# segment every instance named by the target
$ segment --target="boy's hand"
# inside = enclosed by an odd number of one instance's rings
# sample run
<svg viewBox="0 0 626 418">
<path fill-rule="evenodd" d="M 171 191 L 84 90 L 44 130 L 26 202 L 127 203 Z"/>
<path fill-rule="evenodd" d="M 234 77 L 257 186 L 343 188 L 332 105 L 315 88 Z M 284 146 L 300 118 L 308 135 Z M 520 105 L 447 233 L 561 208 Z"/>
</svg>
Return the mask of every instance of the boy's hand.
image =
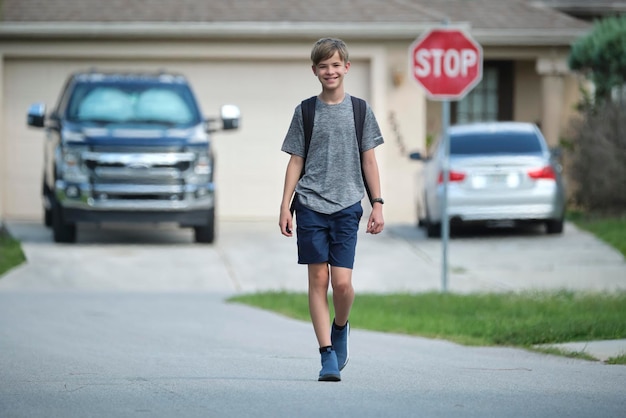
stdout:
<svg viewBox="0 0 626 418">
<path fill-rule="evenodd" d="M 282 235 L 289 237 L 293 237 L 293 218 L 290 209 L 288 208 L 285 209 L 281 208 L 280 216 L 279 221 L 279 225 Z"/>
<path fill-rule="evenodd" d="M 382 212 L 382 204 L 374 204 L 373 208 L 368 220 L 366 232 L 373 234 L 377 234 L 383 231 L 384 227 L 384 220 Z"/>
</svg>

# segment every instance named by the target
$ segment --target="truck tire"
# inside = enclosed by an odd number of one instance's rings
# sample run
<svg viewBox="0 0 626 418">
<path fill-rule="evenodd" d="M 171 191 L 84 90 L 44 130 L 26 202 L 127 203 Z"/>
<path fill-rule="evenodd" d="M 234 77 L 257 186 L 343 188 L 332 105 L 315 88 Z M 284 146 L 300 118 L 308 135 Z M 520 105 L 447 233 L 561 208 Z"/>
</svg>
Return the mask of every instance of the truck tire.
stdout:
<svg viewBox="0 0 626 418">
<path fill-rule="evenodd" d="M 44 208 L 44 225 L 48 228 L 50 228 L 52 225 L 52 210 L 50 209 Z"/>
<path fill-rule="evenodd" d="M 44 225 L 49 228 L 52 227 L 52 211 L 51 209 L 44 206 Z M 46 185 L 45 179 L 44 179 L 42 188 L 42 192 L 44 197 L 48 202 L 52 202 L 53 196 Z"/>
<path fill-rule="evenodd" d="M 208 221 L 207 225 L 194 227 L 194 234 L 196 243 L 213 243 L 215 239 L 215 212 L 212 208 L 208 213 Z"/>
<path fill-rule="evenodd" d="M 52 204 L 51 218 L 52 222 L 53 237 L 55 242 L 60 243 L 74 243 L 76 240 L 76 224 L 68 224 L 64 221 L 62 208 L 55 199 Z"/>
</svg>

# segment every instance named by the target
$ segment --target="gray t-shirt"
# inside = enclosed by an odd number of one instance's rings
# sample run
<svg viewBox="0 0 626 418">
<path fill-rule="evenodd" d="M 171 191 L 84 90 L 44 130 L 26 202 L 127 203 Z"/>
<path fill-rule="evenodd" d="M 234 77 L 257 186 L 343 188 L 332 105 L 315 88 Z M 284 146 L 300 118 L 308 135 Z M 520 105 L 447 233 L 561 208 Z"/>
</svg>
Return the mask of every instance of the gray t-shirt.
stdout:
<svg viewBox="0 0 626 418">
<path fill-rule="evenodd" d="M 305 174 L 299 181 L 296 188 L 300 203 L 306 207 L 320 213 L 329 214 L 335 213 L 360 201 L 364 195 L 364 188 L 351 99 L 347 93 L 340 104 L 327 104 L 318 99 L 316 105 L 313 132 L 307 155 L 305 157 L 305 143 L 301 107 L 300 103 L 296 108 L 288 131 L 281 148 L 284 152 L 306 158 L 305 167 Z M 361 152 L 374 148 L 384 142 L 376 119 L 368 103 L 364 125 Z"/>
</svg>

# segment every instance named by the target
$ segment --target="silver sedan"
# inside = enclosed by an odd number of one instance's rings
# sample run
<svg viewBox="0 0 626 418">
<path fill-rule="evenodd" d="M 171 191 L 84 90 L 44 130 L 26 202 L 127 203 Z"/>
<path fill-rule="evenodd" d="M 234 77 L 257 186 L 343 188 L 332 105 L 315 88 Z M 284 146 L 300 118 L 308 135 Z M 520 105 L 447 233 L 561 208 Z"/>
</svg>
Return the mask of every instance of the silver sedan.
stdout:
<svg viewBox="0 0 626 418">
<path fill-rule="evenodd" d="M 563 232 L 565 205 L 565 191 L 561 165 L 555 160 L 539 128 L 535 124 L 518 122 L 485 122 L 453 126 L 449 128 L 450 148 L 450 162 L 448 190 L 448 212 L 451 226 L 466 223 L 513 224 L 521 222 L 545 223 L 547 233 L 556 234 Z M 427 229 L 427 236 L 432 237 L 440 236 L 442 215 L 444 146 L 440 138 L 433 146 L 431 155 L 425 158 L 418 153 L 411 154 L 412 159 L 424 161 L 424 167 L 418 201 L 418 219 Z"/>
</svg>

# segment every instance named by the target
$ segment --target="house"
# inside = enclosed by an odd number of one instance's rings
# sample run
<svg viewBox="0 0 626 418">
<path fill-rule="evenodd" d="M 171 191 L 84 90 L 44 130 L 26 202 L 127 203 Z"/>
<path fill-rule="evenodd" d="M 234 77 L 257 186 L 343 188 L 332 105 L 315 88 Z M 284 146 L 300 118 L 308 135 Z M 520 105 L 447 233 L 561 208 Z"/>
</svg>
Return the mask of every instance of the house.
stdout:
<svg viewBox="0 0 626 418">
<path fill-rule="evenodd" d="M 452 121 L 493 119 L 538 122 L 551 145 L 557 145 L 578 99 L 578 78 L 567 70 L 567 55 L 572 42 L 589 31 L 592 24 L 561 11 L 555 1 L 509 0 L 320 0 L 313 3 L 299 0 L 128 0 L 124 2 L 92 0 L 5 0 L 1 3 L 0 40 L 0 121 L 0 219 L 39 219 L 42 215 L 40 200 L 44 134 L 26 127 L 25 116 L 29 104 L 43 100 L 51 109 L 68 73 L 86 68 L 148 70 L 165 69 L 185 74 L 191 81 L 206 116 L 216 115 L 221 104 L 234 103 L 241 107 L 243 124 L 238 132 L 218 134 L 213 141 L 217 153 L 218 215 L 220 219 L 277 219 L 287 156 L 279 150 L 297 102 L 319 91 L 319 83 L 310 70 L 309 52 L 313 43 L 323 35 L 343 38 L 350 48 L 352 65 L 346 80 L 347 91 L 370 101 L 387 141 L 377 152 L 381 169 L 387 222 L 415 222 L 415 186 L 418 164 L 407 159 L 408 151 L 425 149 L 427 138 L 438 135 L 440 128 L 440 102 L 428 100 L 423 91 L 408 74 L 409 46 L 419 35 L 447 20 L 450 26 L 464 28 L 483 48 L 484 64 L 483 81 L 460 102 L 452 104 Z"/>
</svg>

